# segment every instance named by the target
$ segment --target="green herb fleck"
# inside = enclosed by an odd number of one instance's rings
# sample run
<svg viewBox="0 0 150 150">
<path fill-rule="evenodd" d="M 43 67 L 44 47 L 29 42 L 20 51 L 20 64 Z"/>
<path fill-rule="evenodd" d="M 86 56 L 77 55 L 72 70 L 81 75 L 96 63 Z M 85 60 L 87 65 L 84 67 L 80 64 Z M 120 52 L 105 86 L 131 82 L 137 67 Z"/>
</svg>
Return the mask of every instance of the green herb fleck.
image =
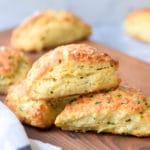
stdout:
<svg viewBox="0 0 150 150">
<path fill-rule="evenodd" d="M 132 121 L 130 120 L 132 119 L 128 119 L 124 121 L 129 122 Z"/>
<path fill-rule="evenodd" d="M 149 103 L 145 102 L 145 106 L 148 107 L 150 107 Z"/>
<path fill-rule="evenodd" d="M 49 92 L 52 94 L 55 92 L 51 91 Z"/>
<path fill-rule="evenodd" d="M 138 100 L 137 103 L 138 104 L 142 103 Z"/>
<path fill-rule="evenodd" d="M 117 95 L 119 98 L 123 96 L 120 94 Z"/>
<path fill-rule="evenodd" d="M 100 101 L 96 101 L 95 104 L 96 105 L 102 103 Z"/>
<path fill-rule="evenodd" d="M 23 111 L 24 110 L 24 106 L 22 104 L 19 108 L 20 111 Z"/>
<path fill-rule="evenodd" d="M 77 98 L 72 98 L 70 101 L 70 103 L 74 102 Z"/>
<path fill-rule="evenodd" d="M 109 122 L 108 120 L 107 124 L 110 125 L 115 125 L 115 123 L 113 122 Z"/>
<path fill-rule="evenodd" d="M 94 97 L 92 96 L 94 95 L 89 95 L 90 98 Z"/>
<path fill-rule="evenodd" d="M 104 68 L 98 68 L 95 70 L 102 70 Z"/>
</svg>

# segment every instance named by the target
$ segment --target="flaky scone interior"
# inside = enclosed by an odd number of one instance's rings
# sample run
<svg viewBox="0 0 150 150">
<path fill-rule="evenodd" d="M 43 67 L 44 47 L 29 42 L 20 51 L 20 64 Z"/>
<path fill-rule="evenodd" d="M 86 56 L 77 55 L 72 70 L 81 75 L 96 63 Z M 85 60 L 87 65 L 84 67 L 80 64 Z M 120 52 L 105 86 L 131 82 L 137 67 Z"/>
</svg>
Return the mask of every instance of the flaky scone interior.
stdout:
<svg viewBox="0 0 150 150">
<path fill-rule="evenodd" d="M 36 127 L 41 128 L 49 128 L 52 124 L 53 126 L 56 117 L 64 108 L 66 104 L 76 99 L 79 96 L 66 97 L 62 99 L 53 101 L 54 100 L 49 100 L 45 101 L 41 100 L 37 101 L 38 100 L 30 99 L 26 94 L 26 85 L 24 80 L 22 80 L 17 83 L 9 88 L 8 93 L 6 98 L 5 103 L 16 115 L 19 119 L 21 121 L 26 124 Z"/>
<path fill-rule="evenodd" d="M 67 105 L 63 111 L 57 116 L 55 123 L 56 126 L 61 128 L 64 130 L 79 131 L 84 132 L 89 131 L 91 130 L 99 132 L 97 133 L 103 132 L 117 134 L 125 134 L 137 136 L 141 137 L 144 136 L 149 136 L 150 134 L 150 98 L 147 98 L 143 96 L 143 94 L 132 89 L 123 87 L 118 88 L 118 89 L 103 93 L 91 94 L 84 96 L 73 102 Z"/>
<path fill-rule="evenodd" d="M 68 96 L 79 95 L 97 91 L 107 91 L 111 89 L 115 88 L 119 85 L 120 81 L 117 75 L 118 63 L 107 54 L 104 53 L 99 50 L 98 49 L 86 44 L 70 44 L 72 45 L 61 46 L 51 51 L 44 55 L 34 63 L 26 78 L 27 86 L 27 93 L 29 97 L 37 100 L 56 99 Z"/>
</svg>

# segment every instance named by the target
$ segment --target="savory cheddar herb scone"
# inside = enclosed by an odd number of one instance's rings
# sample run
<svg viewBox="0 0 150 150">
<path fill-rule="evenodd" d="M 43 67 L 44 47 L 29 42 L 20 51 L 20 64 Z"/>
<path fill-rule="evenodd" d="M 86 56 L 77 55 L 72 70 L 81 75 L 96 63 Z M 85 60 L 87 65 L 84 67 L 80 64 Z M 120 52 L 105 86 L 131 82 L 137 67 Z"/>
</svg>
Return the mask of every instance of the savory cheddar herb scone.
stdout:
<svg viewBox="0 0 150 150">
<path fill-rule="evenodd" d="M 124 23 L 124 27 L 125 31 L 129 34 L 128 35 L 137 39 L 145 42 L 150 43 L 150 8 L 146 8 L 148 9 L 143 9 L 135 11 L 129 14 L 126 18 Z"/>
<path fill-rule="evenodd" d="M 116 74 L 118 67 L 118 63 L 114 60 L 108 55 L 93 47 L 89 45 L 85 44 L 69 44 L 71 45 L 61 46 L 51 51 L 44 55 L 34 63 L 31 69 L 28 73 L 26 78 L 27 86 L 27 93 L 29 97 L 37 100 L 41 100 L 56 99 L 68 96 L 86 94 L 91 92 L 103 90 L 106 91 L 115 88 L 120 84 L 120 80 Z"/>
<path fill-rule="evenodd" d="M 24 80 L 17 83 L 9 88 L 7 97 L 6 98 L 5 103 L 16 115 L 22 122 L 30 125 L 33 126 L 41 128 L 46 128 L 53 124 L 55 118 L 58 112 L 51 107 L 51 104 L 47 101 L 36 101 L 31 99 L 27 96 L 25 92 L 26 90 L 26 86 Z"/>
<path fill-rule="evenodd" d="M 7 91 L 8 87 L 18 80 L 22 78 L 24 78 L 31 66 L 31 65 L 27 57 L 25 54 L 19 51 L 15 50 L 11 48 L 5 47 L 0 47 L 0 93 L 2 94 L 7 93 Z"/>
<path fill-rule="evenodd" d="M 16 115 L 23 123 L 36 127 L 41 128 L 47 128 L 54 124 L 55 119 L 58 114 L 62 111 L 67 103 L 74 100 L 77 96 L 75 97 L 67 97 L 62 100 L 58 100 L 54 102 L 52 100 L 50 101 L 37 101 L 29 98 L 26 94 L 26 85 L 25 80 L 22 80 L 13 85 L 9 88 L 8 93 L 6 98 L 5 103 Z"/>
<path fill-rule="evenodd" d="M 127 134 L 141 137 L 144 136 L 150 136 L 150 99 L 145 97 L 140 93 L 134 90 L 122 87 L 115 90 L 104 93 L 90 94 L 86 96 L 84 96 L 73 102 L 67 105 L 63 111 L 57 116 L 55 123 L 56 126 L 61 128 L 64 130 L 80 131 L 84 132 L 86 131 L 93 130 L 99 132 L 104 132 L 116 134 Z"/>
<path fill-rule="evenodd" d="M 40 51 L 46 48 L 69 43 L 81 40 L 87 38 L 91 33 L 91 27 L 83 22 L 82 20 L 70 12 L 62 10 L 62 11 L 47 10 L 42 12 L 35 16 L 32 16 L 29 20 L 28 18 L 25 22 L 15 29 L 13 33 L 11 38 L 11 42 L 12 46 L 21 50 L 28 51 Z"/>
</svg>

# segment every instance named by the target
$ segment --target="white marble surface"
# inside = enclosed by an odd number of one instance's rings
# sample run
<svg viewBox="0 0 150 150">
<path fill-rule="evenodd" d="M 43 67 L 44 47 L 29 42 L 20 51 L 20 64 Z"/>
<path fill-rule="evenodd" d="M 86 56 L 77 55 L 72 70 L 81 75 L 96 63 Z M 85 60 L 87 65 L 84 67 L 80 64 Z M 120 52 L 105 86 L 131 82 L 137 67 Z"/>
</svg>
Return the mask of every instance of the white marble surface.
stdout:
<svg viewBox="0 0 150 150">
<path fill-rule="evenodd" d="M 14 1 L 6 0 L 0 0 L 0 30 L 2 30 L 13 27 L 20 23 L 23 19 L 30 15 L 34 12 L 49 8 L 54 9 L 66 9 L 70 10 L 82 18 L 88 23 L 92 25 L 93 29 L 93 34 L 91 39 L 102 42 L 110 46 L 130 55 L 141 59 L 145 61 L 150 63 L 150 45 L 144 44 L 130 38 L 123 32 L 122 23 L 125 16 L 130 12 L 136 9 L 146 7 L 150 7 L 150 0 L 127 0 L 123 1 L 119 0 L 82 0 L 78 1 L 72 0 L 46 0 L 42 1 L 38 0 L 12 0 Z"/>
</svg>

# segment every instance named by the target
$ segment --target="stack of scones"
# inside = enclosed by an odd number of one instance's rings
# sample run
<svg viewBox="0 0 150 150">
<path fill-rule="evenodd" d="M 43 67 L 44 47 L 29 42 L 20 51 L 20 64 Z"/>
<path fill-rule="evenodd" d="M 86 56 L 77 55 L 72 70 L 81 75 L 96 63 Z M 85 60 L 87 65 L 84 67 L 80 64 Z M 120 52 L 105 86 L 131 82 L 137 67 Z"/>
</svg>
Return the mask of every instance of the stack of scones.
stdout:
<svg viewBox="0 0 150 150">
<path fill-rule="evenodd" d="M 90 26 L 86 24 L 79 18 L 69 12 L 63 11 L 57 11 L 47 10 L 29 19 L 21 25 L 13 32 L 11 40 L 12 44 L 15 49 L 27 51 L 33 51 L 38 52 L 50 47 L 57 46 L 56 48 L 47 52 L 34 62 L 24 79 L 18 81 L 9 88 L 5 103 L 18 117 L 23 123 L 40 128 L 48 128 L 54 124 L 64 130 L 78 131 L 85 132 L 90 130 L 100 132 L 105 132 L 117 134 L 128 134 L 138 136 L 150 136 L 150 99 L 146 97 L 140 92 L 134 89 L 119 86 L 121 80 L 120 79 L 117 74 L 119 63 L 109 56 L 109 55 L 94 47 L 87 44 L 69 44 L 86 38 L 91 34 L 91 30 Z"/>
</svg>

